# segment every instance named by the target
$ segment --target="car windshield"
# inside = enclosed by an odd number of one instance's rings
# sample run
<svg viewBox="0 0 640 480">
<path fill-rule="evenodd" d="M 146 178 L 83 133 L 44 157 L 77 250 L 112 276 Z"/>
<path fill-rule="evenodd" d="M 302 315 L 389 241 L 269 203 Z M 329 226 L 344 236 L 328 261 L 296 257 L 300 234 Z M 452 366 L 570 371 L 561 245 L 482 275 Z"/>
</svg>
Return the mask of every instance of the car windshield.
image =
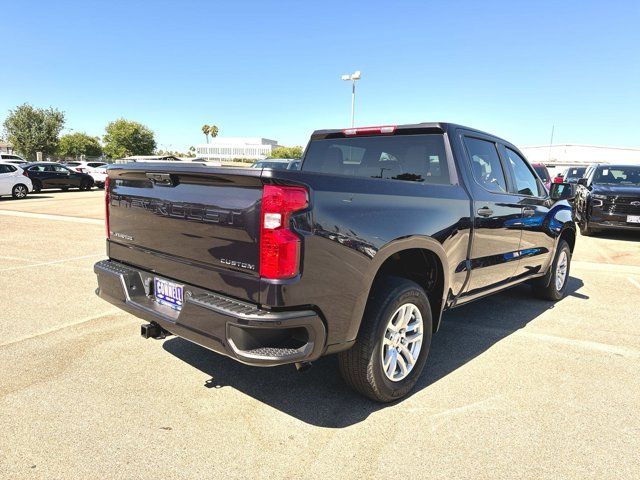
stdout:
<svg viewBox="0 0 640 480">
<path fill-rule="evenodd" d="M 542 166 L 534 166 L 534 169 L 540 178 L 545 182 L 549 180 L 549 177 L 548 177 L 546 168 Z"/>
<path fill-rule="evenodd" d="M 565 174 L 565 179 L 577 179 L 582 178 L 586 169 L 586 167 L 573 167 L 568 169 L 566 175 Z"/>
<path fill-rule="evenodd" d="M 640 166 L 602 166 L 597 169 L 594 178 L 593 183 L 596 184 L 630 185 L 640 185 Z"/>
</svg>

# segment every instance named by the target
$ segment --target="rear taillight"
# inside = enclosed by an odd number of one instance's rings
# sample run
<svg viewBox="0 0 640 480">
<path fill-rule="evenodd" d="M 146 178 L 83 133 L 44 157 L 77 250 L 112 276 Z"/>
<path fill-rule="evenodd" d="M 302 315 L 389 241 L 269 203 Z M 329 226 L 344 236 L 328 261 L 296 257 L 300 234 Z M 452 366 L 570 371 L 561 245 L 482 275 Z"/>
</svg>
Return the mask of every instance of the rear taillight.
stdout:
<svg viewBox="0 0 640 480">
<path fill-rule="evenodd" d="M 26 170 L 23 170 L 22 172 L 22 176 L 23 175 L 26 177 L 28 177 L 28 174 Z"/>
<path fill-rule="evenodd" d="M 396 126 L 372 126 L 370 127 L 360 127 L 347 129 L 343 130 L 343 134 L 346 136 L 371 135 L 380 134 L 393 134 L 396 130 Z"/>
<path fill-rule="evenodd" d="M 300 250 L 301 239 L 288 227 L 291 214 L 306 208 L 308 204 L 308 192 L 304 187 L 265 185 L 263 191 L 261 213 L 260 260 L 260 273 L 261 277 L 272 279 L 280 279 L 291 278 L 299 274 Z"/>
<path fill-rule="evenodd" d="M 109 177 L 107 177 L 104 184 L 105 196 L 105 218 L 106 238 L 110 238 L 109 214 L 110 194 L 110 181 Z"/>
</svg>

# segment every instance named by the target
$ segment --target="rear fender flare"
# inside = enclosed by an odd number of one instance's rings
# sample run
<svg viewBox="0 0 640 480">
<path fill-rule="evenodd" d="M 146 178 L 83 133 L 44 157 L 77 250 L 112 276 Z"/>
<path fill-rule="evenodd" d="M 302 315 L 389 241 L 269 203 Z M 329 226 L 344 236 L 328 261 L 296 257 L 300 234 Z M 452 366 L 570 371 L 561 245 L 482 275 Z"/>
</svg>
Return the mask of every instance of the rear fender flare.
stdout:
<svg viewBox="0 0 640 480">
<path fill-rule="evenodd" d="M 440 313 L 437 318 L 433 318 L 434 326 L 438 326 L 440 322 L 440 317 L 444 307 L 449 290 L 450 280 L 450 270 L 445 250 L 440 243 L 431 237 L 425 236 L 411 236 L 392 241 L 381 247 L 373 258 L 363 279 L 363 290 L 356 300 L 352 314 L 351 325 L 348 338 L 353 341 L 357 336 L 372 286 L 375 278 L 383 263 L 394 254 L 404 250 L 415 249 L 421 249 L 428 250 L 436 254 L 442 265 L 443 273 L 443 292 Z"/>
</svg>

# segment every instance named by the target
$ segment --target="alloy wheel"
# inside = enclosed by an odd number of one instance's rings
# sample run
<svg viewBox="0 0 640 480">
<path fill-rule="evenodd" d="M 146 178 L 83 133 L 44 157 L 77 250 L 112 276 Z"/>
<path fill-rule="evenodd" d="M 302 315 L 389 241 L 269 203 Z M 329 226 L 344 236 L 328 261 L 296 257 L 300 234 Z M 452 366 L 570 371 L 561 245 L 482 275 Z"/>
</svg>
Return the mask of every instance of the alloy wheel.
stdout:
<svg viewBox="0 0 640 480">
<path fill-rule="evenodd" d="M 418 359 L 421 350 L 424 326 L 421 312 L 417 306 L 411 303 L 406 303 L 399 307 L 391 316 L 384 333 L 381 349 L 381 359 L 383 371 L 388 379 L 394 382 L 400 381 L 406 378 L 412 370 Z"/>
</svg>

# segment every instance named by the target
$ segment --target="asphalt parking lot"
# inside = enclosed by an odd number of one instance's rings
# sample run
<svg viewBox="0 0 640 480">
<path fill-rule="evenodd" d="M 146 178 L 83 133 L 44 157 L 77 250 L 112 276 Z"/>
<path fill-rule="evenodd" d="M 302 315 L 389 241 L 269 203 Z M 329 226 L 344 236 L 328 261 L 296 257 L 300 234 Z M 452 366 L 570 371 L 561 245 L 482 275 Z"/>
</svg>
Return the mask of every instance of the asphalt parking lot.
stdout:
<svg viewBox="0 0 640 480">
<path fill-rule="evenodd" d="M 383 406 L 364 399 L 348 390 L 339 376 L 334 357 L 323 358 L 302 375 L 291 366 L 265 369 L 243 366 L 179 338 L 146 341 L 138 335 L 141 321 L 96 298 L 93 263 L 104 256 L 103 191 L 85 192 L 45 192 L 22 201 L 0 199 L 0 417 L 0 478 L 523 478 L 640 478 L 640 235 L 614 234 L 578 239 L 571 271 L 569 296 L 555 305 L 533 298 L 524 286 L 446 313 L 441 331 L 435 336 L 427 366 L 414 395 L 396 404 Z"/>
</svg>

